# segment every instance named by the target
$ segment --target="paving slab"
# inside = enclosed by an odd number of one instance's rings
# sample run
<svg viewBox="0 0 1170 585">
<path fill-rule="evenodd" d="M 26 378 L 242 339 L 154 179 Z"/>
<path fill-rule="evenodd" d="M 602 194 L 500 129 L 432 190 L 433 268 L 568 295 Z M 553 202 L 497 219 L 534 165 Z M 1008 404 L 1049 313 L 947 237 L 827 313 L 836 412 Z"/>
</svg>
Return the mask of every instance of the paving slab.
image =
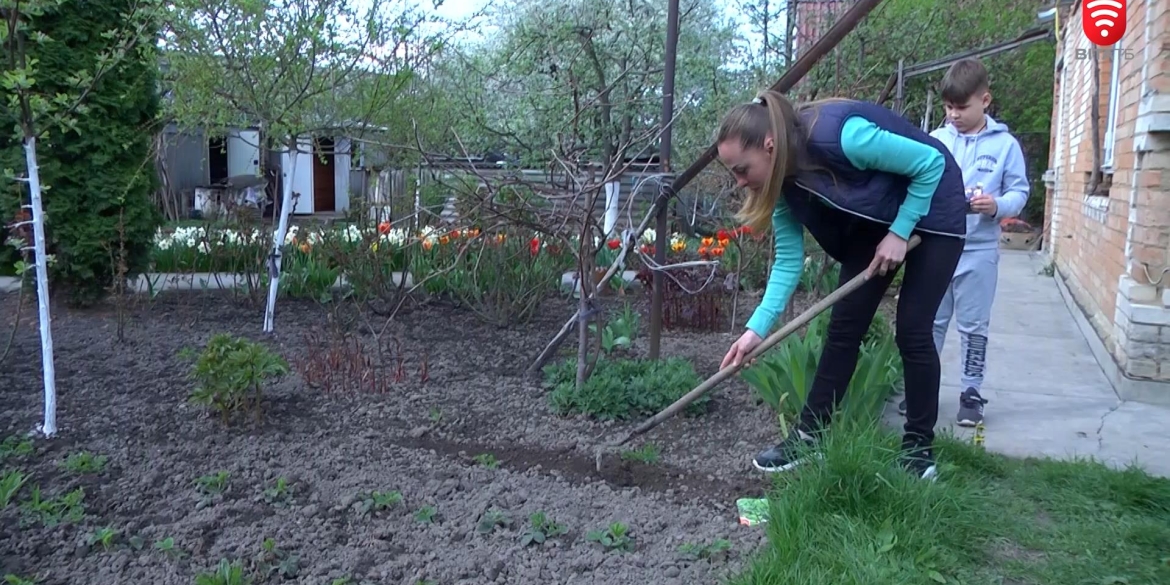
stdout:
<svg viewBox="0 0 1170 585">
<path fill-rule="evenodd" d="M 984 445 L 990 450 L 1014 457 L 1093 458 L 1118 469 L 1134 463 L 1154 475 L 1170 476 L 1170 407 L 1121 400 L 1060 293 L 1055 280 L 1044 273 L 1045 260 L 1031 252 L 1002 251 L 997 298 L 993 306 L 983 395 L 989 401 L 985 408 Z M 961 369 L 959 336 L 953 322 L 943 348 L 938 431 L 969 439 L 974 430 L 956 426 Z M 889 403 L 884 420 L 900 429 L 903 421 L 896 411 L 896 401 Z"/>
</svg>

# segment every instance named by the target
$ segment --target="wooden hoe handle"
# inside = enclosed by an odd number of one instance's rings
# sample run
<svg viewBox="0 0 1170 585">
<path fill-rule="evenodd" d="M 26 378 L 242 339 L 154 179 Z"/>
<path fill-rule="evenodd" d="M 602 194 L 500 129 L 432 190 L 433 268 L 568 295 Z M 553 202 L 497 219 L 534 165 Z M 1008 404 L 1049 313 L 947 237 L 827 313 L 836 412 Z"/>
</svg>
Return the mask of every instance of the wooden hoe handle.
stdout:
<svg viewBox="0 0 1170 585">
<path fill-rule="evenodd" d="M 869 279 L 864 271 L 853 278 L 823 298 L 780 329 L 766 338 L 738 364 L 733 364 L 715 374 L 662 411 L 644 422 L 615 445 L 621 445 L 633 438 L 650 430 L 675 415 L 688 405 L 739 371 L 743 367 L 810 322 L 820 314 L 843 298 L 859 288 Z M 912 235 L 908 243 L 908 252 L 916 247 L 922 240 L 918 235 Z"/>
</svg>

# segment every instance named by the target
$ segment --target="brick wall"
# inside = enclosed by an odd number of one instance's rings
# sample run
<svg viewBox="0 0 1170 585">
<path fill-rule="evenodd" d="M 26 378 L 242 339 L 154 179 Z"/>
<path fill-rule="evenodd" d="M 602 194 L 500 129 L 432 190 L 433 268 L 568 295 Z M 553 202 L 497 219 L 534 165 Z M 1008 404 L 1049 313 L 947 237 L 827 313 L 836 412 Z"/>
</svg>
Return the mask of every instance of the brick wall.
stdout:
<svg viewBox="0 0 1170 585">
<path fill-rule="evenodd" d="M 837 19 L 851 7 L 853 0 L 802 0 L 796 4 L 796 24 L 794 32 L 794 58 L 798 58 L 809 51 L 818 39 L 834 25 Z"/>
<path fill-rule="evenodd" d="M 1046 198 L 1047 248 L 1063 279 L 1124 373 L 1131 377 L 1170 381 L 1170 279 L 1161 277 L 1170 249 L 1170 118 L 1170 64 L 1162 43 L 1170 41 L 1170 0 L 1127 3 L 1126 33 L 1116 54 L 1107 48 L 1100 49 L 1099 98 L 1100 148 L 1105 155 L 1111 106 L 1116 108 L 1113 141 L 1113 166 L 1103 174 L 1103 186 L 1093 194 L 1086 193 L 1094 163 L 1090 113 L 1093 88 L 1091 45 L 1083 34 L 1078 3 L 1061 16 L 1061 44 L 1058 48 L 1051 150 Z M 1109 101 L 1113 67 L 1118 66 L 1118 87 L 1114 105 Z"/>
</svg>

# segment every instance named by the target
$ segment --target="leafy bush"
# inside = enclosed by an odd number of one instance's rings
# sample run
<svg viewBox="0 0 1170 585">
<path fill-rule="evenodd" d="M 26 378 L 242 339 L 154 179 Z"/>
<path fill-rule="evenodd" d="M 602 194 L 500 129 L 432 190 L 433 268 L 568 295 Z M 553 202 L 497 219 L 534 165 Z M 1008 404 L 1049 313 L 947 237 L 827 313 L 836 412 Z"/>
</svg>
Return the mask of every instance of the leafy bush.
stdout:
<svg viewBox="0 0 1170 585">
<path fill-rule="evenodd" d="M 248 407 L 248 393 L 252 394 L 251 406 L 258 420 L 260 415 L 261 387 L 268 379 L 287 373 L 288 365 L 281 357 L 271 352 L 263 345 L 246 339 L 234 337 L 228 334 L 216 334 L 208 343 L 196 362 L 192 375 L 198 384 L 191 397 L 193 402 L 209 407 L 219 412 L 225 424 L 229 422 L 231 415 Z"/>
<path fill-rule="evenodd" d="M 823 314 L 809 324 L 804 337 L 793 335 L 759 359 L 756 365 L 741 372 L 743 379 L 758 392 L 762 400 L 788 420 L 797 418 L 811 388 L 827 334 L 828 316 Z M 839 409 L 841 416 L 847 419 L 872 419 L 879 414 L 887 397 L 892 394 L 902 377 L 901 358 L 892 333 L 885 319 L 879 313 L 860 348 L 857 365 Z"/>
<path fill-rule="evenodd" d="M 691 362 L 680 358 L 671 358 L 657 361 L 634 359 L 613 359 L 601 357 L 581 391 L 576 390 L 576 358 L 571 358 L 545 367 L 546 378 L 553 389 L 550 397 L 554 410 L 560 414 L 583 413 L 602 419 L 618 420 L 655 415 L 699 385 L 701 381 Z M 702 414 L 709 404 L 709 397 L 704 396 L 691 403 L 683 412 L 692 415 Z"/>
</svg>

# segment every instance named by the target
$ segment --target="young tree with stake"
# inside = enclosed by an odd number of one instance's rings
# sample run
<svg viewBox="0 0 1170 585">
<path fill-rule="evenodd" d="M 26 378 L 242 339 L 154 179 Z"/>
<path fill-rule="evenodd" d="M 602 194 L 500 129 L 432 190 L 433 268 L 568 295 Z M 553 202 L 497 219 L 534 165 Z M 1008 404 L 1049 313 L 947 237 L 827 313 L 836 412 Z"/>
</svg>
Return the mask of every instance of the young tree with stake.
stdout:
<svg viewBox="0 0 1170 585">
<path fill-rule="evenodd" d="M 0 78 L 5 97 L 0 107 L 0 116 L 13 124 L 15 139 L 20 142 L 24 153 L 25 172 L 23 176 L 8 168 L 5 177 L 18 183 L 22 202 L 25 183 L 28 187 L 29 203 L 20 207 L 31 211 L 31 220 L 14 224 L 17 228 L 31 223 L 33 230 L 33 246 L 22 240 L 14 242 L 23 252 L 32 251 L 34 257 L 44 388 L 44 415 L 37 432 L 49 437 L 57 435 L 56 392 L 50 307 L 48 266 L 51 260 L 46 239 L 46 222 L 43 195 L 48 186 L 42 183 L 37 152 L 37 140 L 68 139 L 69 132 L 77 130 L 77 116 L 86 113 L 86 101 L 103 76 L 119 66 L 123 60 L 143 57 L 152 51 L 160 5 L 156 0 L 127 1 L 128 10 L 122 20 L 123 26 L 104 35 L 108 48 L 99 54 L 91 67 L 81 66 L 65 80 L 52 80 L 58 86 L 63 83 L 69 91 L 51 91 L 44 88 L 45 82 L 37 82 L 40 75 L 38 49 L 55 40 L 37 27 L 38 20 L 60 10 L 77 10 L 69 0 L 0 0 L 0 17 L 5 22 L 0 31 L 0 42 L 3 46 L 4 71 Z"/>
<path fill-rule="evenodd" d="M 423 37 L 418 29 L 427 20 L 406 0 L 396 7 L 386 0 L 278 0 L 262 3 L 245 0 L 176 0 L 166 40 L 171 116 L 181 126 L 213 132 L 235 127 L 253 127 L 285 148 L 291 168 L 283 169 L 281 205 L 266 271 L 270 281 L 262 331 L 272 333 L 282 264 L 282 250 L 294 204 L 293 183 L 295 173 L 311 172 L 295 164 L 303 139 L 325 131 L 355 138 L 367 133 L 377 117 L 392 109 L 396 98 L 406 89 L 412 74 L 412 61 L 427 57 L 416 52 L 409 61 L 399 56 L 406 44 L 438 47 Z"/>
</svg>

